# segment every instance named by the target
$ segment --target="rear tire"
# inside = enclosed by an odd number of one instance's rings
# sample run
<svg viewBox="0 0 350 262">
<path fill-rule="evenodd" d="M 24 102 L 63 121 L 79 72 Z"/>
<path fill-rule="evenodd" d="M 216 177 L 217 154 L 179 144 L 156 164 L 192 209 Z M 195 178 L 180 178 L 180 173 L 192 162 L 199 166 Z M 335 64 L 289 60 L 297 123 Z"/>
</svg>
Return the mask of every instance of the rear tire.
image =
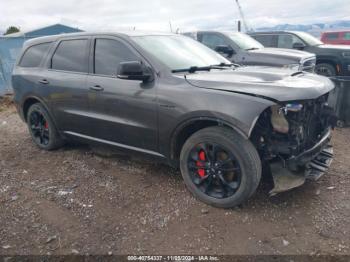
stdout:
<svg viewBox="0 0 350 262">
<path fill-rule="evenodd" d="M 185 143 L 181 151 L 180 158 L 180 168 L 185 183 L 190 192 L 198 199 L 210 205 L 223 208 L 233 207 L 241 204 L 251 197 L 258 187 L 261 177 L 262 169 L 259 155 L 252 143 L 233 130 L 223 127 L 210 127 L 201 130 L 192 135 Z"/>
<path fill-rule="evenodd" d="M 47 111 L 43 105 L 39 103 L 34 103 L 36 104 L 31 105 L 28 110 L 27 117 L 27 125 L 31 136 L 34 143 L 40 148 L 48 151 L 57 149 L 63 146 L 64 142 L 57 130 L 50 116 Z"/>
<path fill-rule="evenodd" d="M 315 72 L 320 75 L 322 75 L 328 77 L 336 76 L 336 70 L 334 66 L 330 64 L 326 63 L 320 63 L 315 66 Z"/>
</svg>

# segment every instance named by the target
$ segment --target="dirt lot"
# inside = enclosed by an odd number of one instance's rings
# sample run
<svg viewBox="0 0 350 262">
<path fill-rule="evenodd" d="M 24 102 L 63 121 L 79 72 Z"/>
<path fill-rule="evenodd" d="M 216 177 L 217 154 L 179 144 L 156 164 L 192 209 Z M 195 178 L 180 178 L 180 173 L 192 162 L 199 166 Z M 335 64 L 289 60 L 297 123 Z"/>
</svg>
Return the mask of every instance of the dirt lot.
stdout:
<svg viewBox="0 0 350 262">
<path fill-rule="evenodd" d="M 263 184 L 251 200 L 242 207 L 228 210 L 213 208 L 195 200 L 185 188 L 179 172 L 164 165 L 153 163 L 145 159 L 131 159 L 125 156 L 103 157 L 96 155 L 87 146 L 69 146 L 54 152 L 40 151 L 31 141 L 25 125 L 21 122 L 13 107 L 0 107 L 0 254 L 69 254 L 73 253 L 88 254 L 253 254 L 350 254 L 350 191 L 350 129 L 336 130 L 333 141 L 336 157 L 330 172 L 316 183 L 309 183 L 293 191 L 269 198 L 267 186 Z"/>
</svg>

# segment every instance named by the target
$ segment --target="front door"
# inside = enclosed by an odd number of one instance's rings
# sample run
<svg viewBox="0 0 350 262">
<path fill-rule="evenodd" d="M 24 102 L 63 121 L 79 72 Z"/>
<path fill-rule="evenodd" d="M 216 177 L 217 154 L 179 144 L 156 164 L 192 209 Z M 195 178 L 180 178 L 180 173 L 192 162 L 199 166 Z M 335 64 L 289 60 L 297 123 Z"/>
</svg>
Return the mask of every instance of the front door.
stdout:
<svg viewBox="0 0 350 262">
<path fill-rule="evenodd" d="M 201 43 L 214 50 L 214 51 L 218 51 L 216 50 L 218 46 L 226 46 L 232 50 L 232 53 L 230 54 L 219 53 L 230 61 L 238 63 L 237 59 L 235 59 L 236 50 L 234 50 L 229 42 L 223 35 L 211 32 L 205 33 L 200 32 L 199 34 L 198 32 L 198 39 Z"/>
<path fill-rule="evenodd" d="M 127 148 L 152 151 L 157 151 L 157 118 L 156 95 L 155 81 L 148 83 L 144 83 L 141 81 L 120 79 L 116 77 L 118 68 L 120 62 L 133 61 L 145 61 L 132 46 L 122 39 L 110 37 L 102 37 L 93 39 L 91 66 L 90 74 L 87 79 L 87 84 L 89 88 L 90 121 L 92 128 L 92 135 L 94 139 L 102 140 L 102 142 L 119 145 Z"/>
</svg>

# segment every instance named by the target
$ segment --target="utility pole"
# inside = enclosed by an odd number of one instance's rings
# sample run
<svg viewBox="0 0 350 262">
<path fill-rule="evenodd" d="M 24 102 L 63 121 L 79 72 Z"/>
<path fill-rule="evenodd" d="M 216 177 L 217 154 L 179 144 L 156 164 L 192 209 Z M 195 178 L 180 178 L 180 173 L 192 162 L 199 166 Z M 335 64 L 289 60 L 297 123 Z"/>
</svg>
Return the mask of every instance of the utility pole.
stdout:
<svg viewBox="0 0 350 262">
<path fill-rule="evenodd" d="M 244 15 L 243 11 L 240 4 L 238 0 L 235 0 L 236 4 L 237 4 L 238 8 L 243 24 L 246 31 L 246 32 L 253 31 L 254 31 L 253 29 L 249 27 Z"/>
</svg>

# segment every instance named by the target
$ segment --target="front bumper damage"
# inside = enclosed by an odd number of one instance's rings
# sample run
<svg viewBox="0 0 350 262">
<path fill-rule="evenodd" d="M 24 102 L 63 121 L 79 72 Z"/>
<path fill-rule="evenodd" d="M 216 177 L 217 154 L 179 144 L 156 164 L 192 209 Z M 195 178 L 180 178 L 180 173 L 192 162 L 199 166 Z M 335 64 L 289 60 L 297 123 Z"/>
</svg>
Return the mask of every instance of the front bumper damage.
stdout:
<svg viewBox="0 0 350 262">
<path fill-rule="evenodd" d="M 310 180 L 315 181 L 325 174 L 332 162 L 333 158 L 333 147 L 329 143 L 331 139 L 331 129 L 327 129 L 321 139 L 311 148 L 296 156 L 291 157 L 289 159 L 271 163 L 270 168 L 274 183 L 274 188 L 269 192 L 270 196 L 298 187 L 304 184 L 306 180 Z"/>
</svg>

